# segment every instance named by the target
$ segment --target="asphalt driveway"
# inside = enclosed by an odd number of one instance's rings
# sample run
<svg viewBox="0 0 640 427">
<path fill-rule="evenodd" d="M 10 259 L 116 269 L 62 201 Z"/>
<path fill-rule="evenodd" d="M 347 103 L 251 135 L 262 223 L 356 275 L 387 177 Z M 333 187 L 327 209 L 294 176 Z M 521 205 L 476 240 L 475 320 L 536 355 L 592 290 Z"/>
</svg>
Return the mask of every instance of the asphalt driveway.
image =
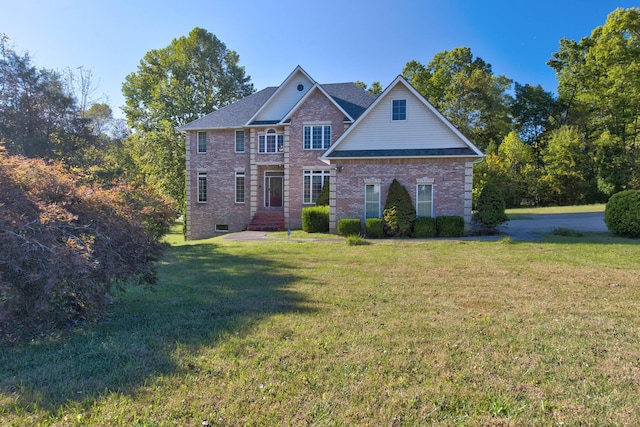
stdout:
<svg viewBox="0 0 640 427">
<path fill-rule="evenodd" d="M 527 219 L 519 219 L 511 220 L 499 228 L 502 233 L 511 237 L 515 240 L 537 240 L 541 239 L 540 233 L 547 233 L 552 232 L 554 228 L 566 228 L 583 232 L 609 232 L 604 222 L 604 212 L 590 212 L 588 213 L 556 214 L 539 214 L 527 215 Z"/>
</svg>

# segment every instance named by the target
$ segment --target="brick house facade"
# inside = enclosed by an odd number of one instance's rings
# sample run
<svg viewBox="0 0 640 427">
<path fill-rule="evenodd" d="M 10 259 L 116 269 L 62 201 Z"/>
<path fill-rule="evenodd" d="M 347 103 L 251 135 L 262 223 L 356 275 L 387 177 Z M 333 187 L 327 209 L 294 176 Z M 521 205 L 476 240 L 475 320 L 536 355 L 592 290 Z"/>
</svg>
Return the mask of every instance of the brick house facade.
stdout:
<svg viewBox="0 0 640 427">
<path fill-rule="evenodd" d="M 267 88 L 181 127 L 186 136 L 187 163 L 186 192 L 187 239 L 208 238 L 220 233 L 262 228 L 301 229 L 301 212 L 304 207 L 313 205 L 324 183 L 328 183 L 330 190 L 330 230 L 335 231 L 338 219 L 350 217 L 363 218 L 380 215 L 390 183 L 396 179 L 409 190 L 420 216 L 461 215 L 469 222 L 471 218 L 472 165 L 484 155 L 400 76 L 381 94 L 375 97 L 352 83 L 320 85 L 298 66 L 280 86 Z"/>
</svg>

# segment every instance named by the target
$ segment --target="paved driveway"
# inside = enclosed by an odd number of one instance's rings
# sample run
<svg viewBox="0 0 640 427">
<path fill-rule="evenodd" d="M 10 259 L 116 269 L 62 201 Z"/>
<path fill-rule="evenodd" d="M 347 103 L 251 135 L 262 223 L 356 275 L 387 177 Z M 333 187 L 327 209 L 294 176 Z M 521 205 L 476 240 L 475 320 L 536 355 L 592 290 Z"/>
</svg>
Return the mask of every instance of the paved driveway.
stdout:
<svg viewBox="0 0 640 427">
<path fill-rule="evenodd" d="M 547 233 L 553 231 L 554 228 L 567 228 L 583 232 L 609 232 L 604 222 L 604 212 L 596 212 L 593 213 L 553 214 L 541 214 L 527 215 L 527 219 L 521 219 L 511 220 L 499 228 L 501 232 L 510 236 L 516 240 L 537 240 L 541 239 L 540 233 Z"/>
</svg>

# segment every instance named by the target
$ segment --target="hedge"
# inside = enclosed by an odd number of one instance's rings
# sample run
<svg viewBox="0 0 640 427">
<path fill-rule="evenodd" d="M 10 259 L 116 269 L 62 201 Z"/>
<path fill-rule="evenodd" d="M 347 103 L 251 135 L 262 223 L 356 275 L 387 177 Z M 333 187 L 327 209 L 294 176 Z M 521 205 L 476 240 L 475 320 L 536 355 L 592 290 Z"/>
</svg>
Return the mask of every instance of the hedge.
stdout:
<svg viewBox="0 0 640 427">
<path fill-rule="evenodd" d="M 431 217 L 419 217 L 415 219 L 414 227 L 412 237 L 417 238 L 431 238 L 436 236 L 436 220 Z"/>
<path fill-rule="evenodd" d="M 309 233 L 320 232 L 329 232 L 329 206 L 311 206 L 302 209 L 302 227 L 304 231 Z"/>
<path fill-rule="evenodd" d="M 436 228 L 438 237 L 460 237 L 464 235 L 464 218 L 460 216 L 438 216 L 436 219 Z"/>
<path fill-rule="evenodd" d="M 359 235 L 361 232 L 361 220 L 358 218 L 343 218 L 338 221 L 337 228 L 337 233 L 342 236 Z"/>
<path fill-rule="evenodd" d="M 383 222 L 381 218 L 367 218 L 365 224 L 366 236 L 370 238 L 380 238 L 384 237 L 384 229 Z"/>
</svg>

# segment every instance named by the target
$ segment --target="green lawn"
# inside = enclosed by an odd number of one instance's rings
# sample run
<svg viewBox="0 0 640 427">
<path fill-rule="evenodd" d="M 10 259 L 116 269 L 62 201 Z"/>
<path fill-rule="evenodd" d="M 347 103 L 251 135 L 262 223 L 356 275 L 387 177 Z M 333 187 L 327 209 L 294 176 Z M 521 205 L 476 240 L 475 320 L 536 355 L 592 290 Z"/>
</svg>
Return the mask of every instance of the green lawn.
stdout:
<svg viewBox="0 0 640 427">
<path fill-rule="evenodd" d="M 584 236 L 580 238 L 550 236 L 546 242 L 523 243 L 467 241 L 373 241 L 369 246 L 348 246 L 342 239 L 334 241 L 268 240 L 243 242 L 215 239 L 184 243 L 175 234 L 168 239 L 173 242 L 161 267 L 161 280 L 154 293 L 137 287 L 117 298 L 107 319 L 54 337 L 0 349 L 0 425 L 44 425 L 201 426 L 204 419 L 211 425 L 580 425 L 640 425 L 640 360 L 639 356 L 640 246 L 636 240 Z"/>
</svg>

